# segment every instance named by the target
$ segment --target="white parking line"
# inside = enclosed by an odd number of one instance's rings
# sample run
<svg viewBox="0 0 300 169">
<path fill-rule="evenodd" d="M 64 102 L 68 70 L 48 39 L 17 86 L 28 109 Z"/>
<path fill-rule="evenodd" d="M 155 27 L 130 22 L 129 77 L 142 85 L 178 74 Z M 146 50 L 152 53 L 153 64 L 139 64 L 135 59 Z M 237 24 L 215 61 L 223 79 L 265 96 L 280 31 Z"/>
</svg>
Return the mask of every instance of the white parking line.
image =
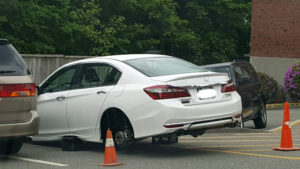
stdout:
<svg viewBox="0 0 300 169">
<path fill-rule="evenodd" d="M 5 157 L 18 160 L 26 161 L 30 162 L 43 164 L 48 165 L 57 166 L 64 167 L 69 166 L 68 164 L 64 164 L 52 162 L 45 161 L 33 159 L 20 157 L 14 156 L 2 156 Z"/>
<path fill-rule="evenodd" d="M 283 126 L 272 129 L 268 130 L 271 132 L 277 132 L 281 131 L 282 127 Z M 295 120 L 297 121 L 293 121 L 291 124 L 291 127 L 295 126 L 299 124 L 300 124 L 300 120 Z"/>
<path fill-rule="evenodd" d="M 227 143 L 242 142 L 277 142 L 281 140 L 278 139 L 263 139 L 259 140 L 223 140 L 220 142 Z M 192 140 L 188 141 L 189 140 L 185 141 L 179 141 L 182 143 L 217 143 L 221 141 L 219 140 Z M 300 141 L 300 139 L 294 139 L 292 140 L 299 141 Z"/>
</svg>

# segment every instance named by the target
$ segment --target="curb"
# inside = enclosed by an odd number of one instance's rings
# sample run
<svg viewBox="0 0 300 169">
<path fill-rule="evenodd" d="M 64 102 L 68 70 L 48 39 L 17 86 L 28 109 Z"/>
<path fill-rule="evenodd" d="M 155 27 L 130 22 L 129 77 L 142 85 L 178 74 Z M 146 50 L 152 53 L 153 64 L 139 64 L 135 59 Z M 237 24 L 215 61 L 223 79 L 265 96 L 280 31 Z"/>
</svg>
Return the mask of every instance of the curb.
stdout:
<svg viewBox="0 0 300 169">
<path fill-rule="evenodd" d="M 283 109 L 284 107 L 284 103 L 276 103 L 272 104 L 266 104 L 266 109 L 273 110 L 279 109 Z M 300 103 L 289 103 L 289 108 L 300 108 Z"/>
</svg>

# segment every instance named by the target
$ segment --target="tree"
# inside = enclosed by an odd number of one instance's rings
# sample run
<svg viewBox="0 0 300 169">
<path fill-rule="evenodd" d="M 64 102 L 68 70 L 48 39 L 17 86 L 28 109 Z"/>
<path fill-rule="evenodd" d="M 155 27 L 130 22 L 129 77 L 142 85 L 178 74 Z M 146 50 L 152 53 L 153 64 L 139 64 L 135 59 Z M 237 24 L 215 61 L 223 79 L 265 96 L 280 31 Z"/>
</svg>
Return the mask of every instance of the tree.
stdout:
<svg viewBox="0 0 300 169">
<path fill-rule="evenodd" d="M 229 61 L 240 58 L 249 51 L 250 20 L 251 0 L 216 0 L 212 1 L 202 0 L 83 0 L 2 0 L 0 3 L 0 36 L 9 39 L 18 49 L 22 53 L 56 53 L 70 55 L 101 55 L 136 53 L 143 53 L 153 48 L 160 50 L 164 54 L 173 55 L 193 62 L 197 64 L 204 64 L 208 63 Z"/>
<path fill-rule="evenodd" d="M 0 36 L 8 39 L 18 48 L 21 53 L 55 53 L 71 55 L 101 55 L 110 54 L 110 50 L 121 43 L 116 35 L 116 30 L 121 29 L 125 26 L 122 23 L 122 17 L 110 19 L 107 25 L 102 25 L 99 21 L 101 9 L 99 0 L 87 0 L 83 1 L 79 0 L 31 0 L 27 1 L 17 0 L 4 0 L 0 2 L 0 27 L 1 29 Z"/>
<path fill-rule="evenodd" d="M 204 63 L 209 63 L 231 61 L 234 59 L 242 58 L 244 54 L 249 52 L 250 28 L 251 1 L 247 0 L 216 0 L 212 1 L 202 0 L 176 0 L 181 8 L 178 9 L 178 13 L 180 17 L 189 21 L 189 28 L 193 30 L 195 33 L 201 37 L 203 43 L 201 51 L 201 56 L 204 60 Z"/>
<path fill-rule="evenodd" d="M 177 14 L 176 10 L 178 6 L 178 4 L 172 0 L 138 0 L 140 1 L 132 0 L 110 0 L 106 1 L 102 1 L 103 12 L 100 19 L 103 21 L 111 16 L 124 16 L 124 22 L 127 26 L 127 29 L 120 33 L 119 36 L 129 40 L 131 42 L 123 48 L 126 48 L 128 53 L 143 53 L 152 48 L 158 49 L 164 54 L 172 55 L 193 61 L 198 61 L 192 56 L 198 56 L 201 52 L 201 45 L 199 37 L 192 30 L 187 27 L 188 21 L 180 18 Z"/>
<path fill-rule="evenodd" d="M 46 34 L 44 34 L 44 29 L 46 29 L 46 26 L 40 23 L 45 21 L 43 20 L 46 16 L 44 9 L 37 5 L 37 1 L 33 1 L 24 2 L 26 1 L 8 0 L 2 0 L 0 3 L 0 13 L 1 19 L 0 23 L 1 29 L 0 36 L 8 39 L 20 50 L 25 53 L 29 52 L 38 53 L 43 52 L 47 53 L 51 53 L 55 52 L 55 48 L 50 44 L 53 39 Z"/>
</svg>

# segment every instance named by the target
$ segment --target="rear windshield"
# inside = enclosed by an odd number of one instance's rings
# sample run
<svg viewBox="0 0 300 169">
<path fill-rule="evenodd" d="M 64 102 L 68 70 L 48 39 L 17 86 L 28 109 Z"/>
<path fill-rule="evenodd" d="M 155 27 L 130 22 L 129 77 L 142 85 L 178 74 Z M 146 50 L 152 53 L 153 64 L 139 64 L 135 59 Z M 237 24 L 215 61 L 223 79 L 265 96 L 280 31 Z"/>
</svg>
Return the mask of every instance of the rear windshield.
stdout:
<svg viewBox="0 0 300 169">
<path fill-rule="evenodd" d="M 230 69 L 230 67 L 228 66 L 224 66 L 220 67 L 206 67 L 204 68 L 210 71 L 222 73 L 227 73 L 230 79 L 232 79 L 232 75 Z"/>
<path fill-rule="evenodd" d="M 29 75 L 30 73 L 24 61 L 20 55 L 18 53 L 14 47 L 10 44 L 5 44 L 7 45 L 0 45 L 0 76 L 20 76 Z"/>
<path fill-rule="evenodd" d="M 133 67 L 144 74 L 150 77 L 180 74 L 189 73 L 202 72 L 206 71 L 198 66 L 186 61 L 177 58 L 169 57 L 157 57 L 153 58 L 149 58 L 135 59 L 126 61 L 124 62 Z"/>
</svg>

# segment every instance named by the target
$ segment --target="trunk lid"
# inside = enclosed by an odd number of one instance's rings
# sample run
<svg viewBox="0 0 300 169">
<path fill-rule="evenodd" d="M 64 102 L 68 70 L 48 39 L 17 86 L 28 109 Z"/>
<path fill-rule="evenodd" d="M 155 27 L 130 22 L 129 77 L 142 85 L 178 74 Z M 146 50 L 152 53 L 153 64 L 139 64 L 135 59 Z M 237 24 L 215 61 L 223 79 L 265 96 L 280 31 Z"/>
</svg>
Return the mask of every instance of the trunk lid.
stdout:
<svg viewBox="0 0 300 169">
<path fill-rule="evenodd" d="M 202 104 L 212 102 L 231 100 L 231 95 L 228 93 L 223 93 L 221 92 L 222 86 L 228 83 L 229 78 L 226 73 L 206 72 L 200 72 L 198 73 L 194 73 L 174 75 L 164 76 L 152 77 L 153 80 L 164 82 L 168 85 L 172 85 L 171 86 L 184 88 L 188 90 L 191 96 L 190 98 L 180 98 L 180 100 L 184 100 L 185 105 Z"/>
</svg>

